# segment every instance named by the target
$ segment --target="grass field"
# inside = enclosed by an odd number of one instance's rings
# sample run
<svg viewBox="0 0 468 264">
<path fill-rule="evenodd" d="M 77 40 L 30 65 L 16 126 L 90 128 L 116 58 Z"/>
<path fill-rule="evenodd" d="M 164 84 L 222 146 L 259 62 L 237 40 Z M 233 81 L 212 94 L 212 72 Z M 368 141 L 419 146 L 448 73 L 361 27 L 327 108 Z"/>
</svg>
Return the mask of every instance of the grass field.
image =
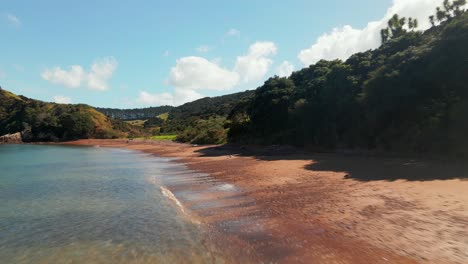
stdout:
<svg viewBox="0 0 468 264">
<path fill-rule="evenodd" d="M 159 118 L 165 121 L 168 119 L 169 113 L 166 112 L 166 113 L 161 114 L 157 116 Z"/>
<path fill-rule="evenodd" d="M 174 141 L 176 139 L 177 135 L 158 135 L 160 136 L 155 136 L 149 137 L 153 140 L 169 140 Z"/>
<path fill-rule="evenodd" d="M 145 122 L 148 120 L 132 120 L 128 121 L 123 121 L 131 125 L 143 127 Z"/>
</svg>

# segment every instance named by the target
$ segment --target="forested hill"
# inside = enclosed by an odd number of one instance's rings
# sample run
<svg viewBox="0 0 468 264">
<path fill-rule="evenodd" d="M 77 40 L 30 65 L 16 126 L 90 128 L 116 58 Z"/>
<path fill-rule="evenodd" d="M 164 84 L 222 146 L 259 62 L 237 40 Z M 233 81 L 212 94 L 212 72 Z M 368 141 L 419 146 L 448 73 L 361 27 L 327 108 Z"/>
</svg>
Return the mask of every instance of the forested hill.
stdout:
<svg viewBox="0 0 468 264">
<path fill-rule="evenodd" d="M 21 132 L 23 141 L 53 141 L 68 140 L 86 138 L 115 138 L 120 137 L 135 136 L 145 134 L 139 128 L 131 126 L 123 122 L 111 119 L 87 105 L 82 104 L 74 105 L 48 103 L 28 98 L 23 96 L 19 96 L 0 88 L 0 135 Z"/>
<path fill-rule="evenodd" d="M 145 127 L 150 129 L 153 134 L 165 133 L 164 134 L 178 134 L 177 140 L 184 142 L 190 142 L 199 144 L 212 143 L 226 143 L 227 131 L 226 126 L 228 122 L 227 118 L 230 112 L 238 105 L 242 102 L 250 100 L 255 91 L 245 91 L 238 93 L 215 97 L 208 97 L 184 104 L 174 108 L 169 111 L 168 115 L 151 118 L 145 122 Z"/>
<path fill-rule="evenodd" d="M 388 23 L 388 27 L 381 31 L 382 45 L 377 49 L 355 54 L 346 60 L 322 61 L 295 72 L 288 78 L 272 77 L 256 90 L 217 97 L 205 98 L 176 107 L 167 106 L 126 110 L 100 108 L 101 113 L 86 105 L 64 105 L 41 102 L 0 90 L 0 134 L 21 132 L 32 140 L 57 140 L 92 137 L 117 137 L 144 134 L 177 134 L 177 140 L 199 144 L 232 142 L 252 144 L 290 144 L 322 150 L 348 149 L 447 154 L 468 157 L 468 13 L 464 10 L 466 0 L 446 1 L 429 19 L 433 26 L 424 32 L 418 30 L 418 20 L 393 16 Z M 141 130 L 115 119 L 142 119 L 147 120 Z"/>
<path fill-rule="evenodd" d="M 160 106 L 156 107 L 140 108 L 130 109 L 126 109 L 104 108 L 95 108 L 95 109 L 109 117 L 116 119 L 127 120 L 148 119 L 168 112 L 174 107 L 170 106 Z"/>
<path fill-rule="evenodd" d="M 245 91 L 241 92 L 217 97 L 207 97 L 190 102 L 174 108 L 169 112 L 168 121 L 171 125 L 171 128 L 168 128 L 169 130 L 178 131 L 184 130 L 188 125 L 194 125 L 193 122 L 199 119 L 208 119 L 216 117 L 222 117 L 226 118 L 228 115 L 240 101 L 252 97 L 255 91 Z"/>
<path fill-rule="evenodd" d="M 455 1 L 446 8 L 440 8 L 435 15 L 429 18 L 434 27 L 422 33 L 417 30 L 417 21 L 396 16 L 389 21 L 389 27 L 382 30 L 382 45 L 378 49 L 355 54 L 345 61 L 322 61 L 294 73 L 288 78 L 272 77 L 256 90 L 252 99 L 237 106 L 230 116 L 229 141 L 234 142 L 272 144 L 290 144 L 313 147 L 320 149 L 352 148 L 402 152 L 416 152 L 449 153 L 467 156 L 468 149 L 468 13 L 460 7 L 466 1 Z"/>
</svg>

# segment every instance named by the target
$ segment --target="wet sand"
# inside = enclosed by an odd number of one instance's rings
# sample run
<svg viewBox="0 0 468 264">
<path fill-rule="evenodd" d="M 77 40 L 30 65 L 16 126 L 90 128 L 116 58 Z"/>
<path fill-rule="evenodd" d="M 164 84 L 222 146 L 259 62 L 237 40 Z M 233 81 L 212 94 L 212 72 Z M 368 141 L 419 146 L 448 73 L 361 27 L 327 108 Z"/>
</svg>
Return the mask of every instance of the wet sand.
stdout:
<svg viewBox="0 0 468 264">
<path fill-rule="evenodd" d="M 225 146 L 195 146 L 170 142 L 111 140 L 81 140 L 63 143 L 75 145 L 98 145 L 104 147 L 120 147 L 152 153 L 159 156 L 176 158 L 176 162 L 184 163 L 189 168 L 200 173 L 167 175 L 165 185 L 177 198 L 186 212 L 197 221 L 206 225 L 211 231 L 211 240 L 236 262 L 293 263 L 468 263 L 468 167 L 458 163 L 437 161 L 368 157 L 339 154 L 317 154 L 303 153 L 285 148 L 244 148 Z"/>
</svg>

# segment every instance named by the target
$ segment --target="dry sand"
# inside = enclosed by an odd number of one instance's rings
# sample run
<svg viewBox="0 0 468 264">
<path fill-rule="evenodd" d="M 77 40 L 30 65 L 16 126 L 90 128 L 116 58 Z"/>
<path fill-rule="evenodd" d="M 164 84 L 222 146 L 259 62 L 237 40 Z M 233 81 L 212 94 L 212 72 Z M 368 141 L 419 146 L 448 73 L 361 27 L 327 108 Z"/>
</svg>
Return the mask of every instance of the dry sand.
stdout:
<svg viewBox="0 0 468 264">
<path fill-rule="evenodd" d="M 204 174 L 178 175 L 169 175 L 166 185 L 177 197 L 194 218 L 205 224 L 212 230 L 218 245 L 226 250 L 232 258 L 241 263 L 246 261 L 272 263 L 468 263 L 468 167 L 459 163 L 435 161 L 369 157 L 335 154 L 304 154 L 285 148 L 244 148 L 224 146 L 194 146 L 169 142 L 112 140 L 82 140 L 65 143 L 76 145 L 97 145 L 105 147 L 120 147 L 148 152 L 165 157 L 174 157 L 189 168 Z"/>
</svg>

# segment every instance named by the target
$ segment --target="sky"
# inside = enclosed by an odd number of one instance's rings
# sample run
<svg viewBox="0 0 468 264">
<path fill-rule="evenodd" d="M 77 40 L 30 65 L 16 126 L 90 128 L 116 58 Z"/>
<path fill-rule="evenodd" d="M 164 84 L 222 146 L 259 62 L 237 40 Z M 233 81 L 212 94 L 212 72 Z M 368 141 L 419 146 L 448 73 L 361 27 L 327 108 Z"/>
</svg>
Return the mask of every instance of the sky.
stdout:
<svg viewBox="0 0 468 264">
<path fill-rule="evenodd" d="M 208 0 L 188 1 L 136 0 L 132 1 L 104 0 L 97 1 L 29 0 L 0 0 L 0 86 L 17 94 L 44 101 L 62 103 L 85 103 L 97 107 L 134 108 L 163 105 L 179 105 L 202 97 L 222 95 L 256 88 L 272 75 L 289 76 L 292 71 L 307 67 L 321 59 L 346 59 L 354 53 L 378 47 L 380 42 L 379 32 L 394 13 L 419 19 L 420 29 L 429 28 L 428 18 L 443 0 L 334 0 L 322 1 L 300 0 L 279 1 L 263 0 L 242 0 L 230 1 Z"/>
</svg>

